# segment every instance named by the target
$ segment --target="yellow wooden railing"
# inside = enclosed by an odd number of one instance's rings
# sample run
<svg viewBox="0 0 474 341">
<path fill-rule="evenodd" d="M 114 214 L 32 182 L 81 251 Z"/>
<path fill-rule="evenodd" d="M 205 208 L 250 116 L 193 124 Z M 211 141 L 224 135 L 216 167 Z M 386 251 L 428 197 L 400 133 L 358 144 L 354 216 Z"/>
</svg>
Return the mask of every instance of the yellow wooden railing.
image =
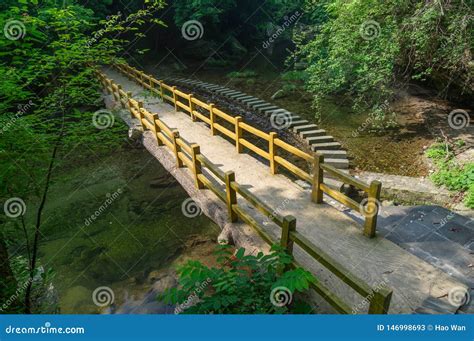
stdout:
<svg viewBox="0 0 474 341">
<path fill-rule="evenodd" d="M 130 93 L 126 92 L 112 80 L 106 77 L 104 73 L 97 71 L 97 75 L 104 88 L 109 93 L 125 108 L 129 110 L 132 117 L 138 119 L 144 130 L 148 130 L 152 132 L 159 146 L 166 146 L 174 153 L 178 167 L 185 167 L 190 170 L 195 180 L 195 184 L 198 189 L 208 189 L 214 192 L 227 206 L 230 221 L 234 222 L 240 219 L 253 227 L 263 240 L 272 245 L 276 242 L 265 230 L 264 226 L 247 213 L 238 202 L 238 197 L 244 199 L 282 229 L 280 244 L 287 250 L 289 254 L 293 254 L 293 245 L 296 244 L 324 267 L 358 293 L 369 303 L 368 314 L 387 314 L 393 292 L 389 289 L 384 287 L 373 288 L 361 279 L 352 274 L 349 270 L 296 231 L 296 219 L 292 216 L 282 216 L 237 182 L 233 171 L 223 172 L 200 152 L 200 146 L 195 143 L 189 143 L 180 136 L 178 131 L 169 127 L 159 118 L 158 114 L 153 114 L 144 108 L 142 103 L 133 99 Z M 345 314 L 358 313 L 321 282 L 318 281 L 310 285 L 324 299 L 339 312 Z M 174 96 L 187 97 L 190 103 L 187 107 L 192 108 L 193 97 L 162 86 L 159 89 L 173 91 Z M 200 101 L 199 105 L 208 105 Z M 192 111 L 196 117 L 201 113 L 196 113 Z M 292 266 L 300 266 L 295 262 Z M 203 168 L 209 171 L 204 173 Z M 229 120 L 234 118 L 227 116 Z"/>
<path fill-rule="evenodd" d="M 323 203 L 323 192 L 350 208 L 358 211 L 364 215 L 364 235 L 370 238 L 375 237 L 376 233 L 377 216 L 380 199 L 381 183 L 375 180 L 367 184 L 330 165 L 324 163 L 324 157 L 320 154 L 311 155 L 279 139 L 276 132 L 266 133 L 244 122 L 240 116 L 234 117 L 217 108 L 214 104 L 208 104 L 198 99 L 191 94 L 187 94 L 179 90 L 174 86 L 170 86 L 126 64 L 115 64 L 116 69 L 128 77 L 152 92 L 161 96 L 162 100 L 170 102 L 176 110 L 181 109 L 190 114 L 193 121 L 200 120 L 208 124 L 212 135 L 220 133 L 234 141 L 238 153 L 242 153 L 244 147 L 269 161 L 270 172 L 276 174 L 280 165 L 298 177 L 312 184 L 312 192 L 311 197 L 312 201 L 318 204 Z M 362 205 L 339 191 L 333 189 L 324 182 L 324 172 L 345 183 L 349 184 L 366 193 L 367 198 Z M 287 160 L 283 156 L 278 154 L 278 150 L 283 150 L 293 156 L 313 164 L 313 175 Z M 267 146 L 264 150 L 243 136 L 244 132 L 251 134 L 257 139 L 263 140 L 263 144 Z"/>
</svg>

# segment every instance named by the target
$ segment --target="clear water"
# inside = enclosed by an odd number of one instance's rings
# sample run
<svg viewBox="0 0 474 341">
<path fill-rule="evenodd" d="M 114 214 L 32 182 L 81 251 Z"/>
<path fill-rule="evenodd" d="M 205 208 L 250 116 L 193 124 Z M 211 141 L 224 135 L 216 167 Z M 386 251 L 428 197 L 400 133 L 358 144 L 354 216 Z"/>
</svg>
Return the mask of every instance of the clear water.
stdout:
<svg viewBox="0 0 474 341">
<path fill-rule="evenodd" d="M 40 263 L 55 271 L 54 284 L 61 313 L 97 313 L 103 310 L 92 301 L 92 294 L 96 288 L 104 286 L 112 289 L 118 303 L 127 293 L 147 290 L 147 278 L 151 272 L 167 268 L 171 261 L 183 253 L 193 239 L 215 240 L 220 228 L 202 214 L 192 219 L 183 215 L 181 205 L 189 197 L 175 180 L 146 150 L 128 148 L 105 159 L 98 160 L 71 170 L 58 178 L 52 187 L 44 215 L 43 235 L 40 250 Z M 97 217 L 93 220 L 91 216 L 96 212 Z"/>
</svg>

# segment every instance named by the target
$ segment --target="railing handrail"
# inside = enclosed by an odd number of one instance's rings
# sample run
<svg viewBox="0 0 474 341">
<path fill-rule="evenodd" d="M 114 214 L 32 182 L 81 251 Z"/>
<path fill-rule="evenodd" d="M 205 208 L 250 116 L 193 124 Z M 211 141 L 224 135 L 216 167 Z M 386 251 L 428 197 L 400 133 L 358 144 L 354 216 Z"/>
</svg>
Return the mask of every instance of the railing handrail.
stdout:
<svg viewBox="0 0 474 341">
<path fill-rule="evenodd" d="M 350 287 L 363 296 L 370 297 L 369 314 L 387 313 L 391 299 L 392 292 L 387 289 L 373 289 L 361 279 L 351 273 L 338 262 L 296 231 L 296 218 L 289 216 L 283 217 L 253 194 L 235 181 L 235 172 L 229 171 L 224 173 L 213 163 L 200 153 L 199 145 L 188 142 L 181 137 L 178 131 L 169 127 L 159 118 L 158 114 L 152 114 L 145 109 L 142 103 L 131 98 L 131 93 L 126 93 L 127 99 L 121 100 L 124 93 L 120 91 L 121 87 L 108 78 L 101 71 L 96 72 L 106 90 L 114 95 L 125 109 L 127 103 L 132 117 L 139 119 L 143 129 L 153 131 L 159 146 L 164 144 L 174 152 L 178 167 L 187 167 L 194 175 L 197 189 L 207 188 L 214 192 L 219 198 L 227 204 L 230 222 L 235 222 L 239 218 L 254 228 L 257 233 L 269 244 L 274 244 L 275 240 L 267 233 L 262 225 L 238 205 L 237 193 L 264 215 L 276 223 L 282 230 L 280 244 L 286 249 L 289 254 L 293 254 L 293 243 L 298 245 L 313 258 L 317 260 L 320 264 L 344 282 Z M 338 311 L 342 313 L 351 313 L 349 306 L 320 282 L 311 283 L 311 287 Z M 215 185 L 202 172 L 202 165 L 209 169 L 217 178 L 225 183 L 225 191 Z M 153 123 L 148 119 L 153 118 Z"/>
</svg>

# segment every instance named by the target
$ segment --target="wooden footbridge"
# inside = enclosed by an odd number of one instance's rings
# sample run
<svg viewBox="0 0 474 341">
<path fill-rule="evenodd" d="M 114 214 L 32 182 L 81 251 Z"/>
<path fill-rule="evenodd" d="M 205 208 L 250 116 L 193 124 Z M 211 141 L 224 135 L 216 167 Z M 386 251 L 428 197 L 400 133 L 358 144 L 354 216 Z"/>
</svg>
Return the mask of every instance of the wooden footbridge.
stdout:
<svg viewBox="0 0 474 341">
<path fill-rule="evenodd" d="M 216 199 L 226 203 L 229 222 L 241 220 L 253 228 L 269 244 L 279 243 L 296 259 L 295 263 L 313 272 L 318 280 L 312 288 L 339 313 L 411 313 L 435 302 L 441 313 L 453 312 L 458 308 L 449 304 L 444 297 L 451 288 L 465 286 L 451 279 L 448 275 L 400 248 L 395 244 L 376 235 L 377 214 L 381 184 L 377 181 L 367 184 L 324 162 L 324 156 L 320 154 L 311 155 L 280 139 L 276 132 L 265 132 L 196 97 L 125 64 L 119 64 L 108 70 L 96 72 L 105 90 L 139 122 L 146 136 L 152 136 L 159 147 L 167 149 L 175 157 L 176 167 L 188 169 L 197 189 L 214 193 Z M 367 198 L 359 203 L 329 186 L 325 180 L 328 174 L 365 192 Z M 324 201 L 326 195 L 364 216 L 364 226 L 360 226 L 342 212 Z M 300 178 L 311 185 L 311 190 L 306 191 L 289 178 Z M 361 310 L 361 302 L 368 305 Z"/>
</svg>

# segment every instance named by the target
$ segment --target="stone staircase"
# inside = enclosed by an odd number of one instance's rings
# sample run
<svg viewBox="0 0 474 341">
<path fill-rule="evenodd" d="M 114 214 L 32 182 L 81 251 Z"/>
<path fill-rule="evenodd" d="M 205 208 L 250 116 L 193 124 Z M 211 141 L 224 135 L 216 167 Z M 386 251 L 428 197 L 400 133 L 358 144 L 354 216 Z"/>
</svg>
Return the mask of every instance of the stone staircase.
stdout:
<svg viewBox="0 0 474 341">
<path fill-rule="evenodd" d="M 325 130 L 293 113 L 260 99 L 242 92 L 224 87 L 219 85 L 183 78 L 166 78 L 165 81 L 171 84 L 197 88 L 208 92 L 217 94 L 245 106 L 254 111 L 266 116 L 272 121 L 282 121 L 283 123 L 279 129 L 287 129 L 300 136 L 309 145 L 310 149 L 323 155 L 326 163 L 340 169 L 349 169 L 349 162 L 347 153 L 339 142 L 335 141 L 334 137 L 329 135 Z"/>
</svg>

